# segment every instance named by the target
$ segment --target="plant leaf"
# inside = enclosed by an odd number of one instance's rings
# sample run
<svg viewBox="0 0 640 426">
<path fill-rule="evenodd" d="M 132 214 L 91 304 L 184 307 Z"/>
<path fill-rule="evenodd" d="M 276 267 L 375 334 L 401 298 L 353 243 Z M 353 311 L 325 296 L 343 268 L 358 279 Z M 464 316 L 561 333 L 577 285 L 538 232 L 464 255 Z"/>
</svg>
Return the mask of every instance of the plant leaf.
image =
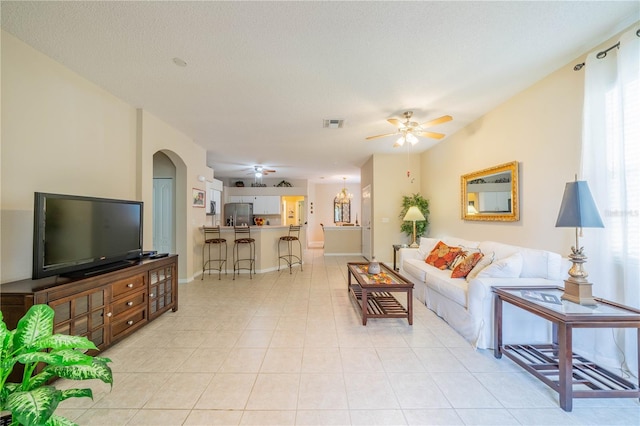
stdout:
<svg viewBox="0 0 640 426">
<path fill-rule="evenodd" d="M 55 355 L 60 356 L 60 361 L 56 364 L 61 365 L 76 365 L 74 364 L 90 365 L 94 359 L 91 356 L 87 355 L 82 352 L 76 350 L 70 349 L 66 349 L 59 351 L 55 352 Z"/>
<path fill-rule="evenodd" d="M 61 362 L 61 357 L 51 353 L 45 352 L 28 352 L 16 356 L 16 361 L 24 364 L 36 362 L 41 362 L 49 364 L 57 364 Z"/>
<path fill-rule="evenodd" d="M 46 366 L 43 370 L 62 378 L 75 380 L 98 379 L 105 383 L 112 384 L 113 382 L 112 371 L 104 361 L 93 359 L 92 363 L 88 365 L 68 365 L 70 366 L 52 365 Z"/>
<path fill-rule="evenodd" d="M 64 390 L 62 391 L 61 400 L 63 400 L 74 397 L 80 398 L 85 397 L 93 398 L 92 390 L 88 388 L 84 388 L 86 389 L 70 389 Z"/>
<path fill-rule="evenodd" d="M 45 425 L 46 426 L 79 426 L 76 423 L 64 417 L 58 416 L 54 414 L 49 419 Z"/>
<path fill-rule="evenodd" d="M 46 423 L 57 407 L 61 397 L 61 392 L 52 386 L 44 386 L 33 390 L 16 392 L 8 396 L 6 403 L 6 408 L 12 412 L 13 420 L 25 425 L 42 425 Z"/>
<path fill-rule="evenodd" d="M 73 349 L 97 349 L 96 345 L 84 336 L 73 336 L 69 335 L 55 334 L 56 335 L 47 336 L 37 342 L 37 346 L 41 349 L 49 348 L 54 350 Z"/>
<path fill-rule="evenodd" d="M 47 305 L 38 304 L 40 305 L 33 305 L 21 319 L 19 320 L 14 337 L 14 346 L 16 350 L 29 350 L 35 345 L 37 341 L 51 335 L 53 331 L 54 310 Z"/>
</svg>

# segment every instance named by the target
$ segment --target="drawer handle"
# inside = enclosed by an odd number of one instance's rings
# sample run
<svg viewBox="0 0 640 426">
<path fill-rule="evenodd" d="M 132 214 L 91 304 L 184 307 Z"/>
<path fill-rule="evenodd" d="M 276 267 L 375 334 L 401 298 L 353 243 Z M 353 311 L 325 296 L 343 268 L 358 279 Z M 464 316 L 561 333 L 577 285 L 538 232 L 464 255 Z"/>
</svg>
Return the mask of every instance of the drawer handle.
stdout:
<svg viewBox="0 0 640 426">
<path fill-rule="evenodd" d="M 133 288 L 134 286 L 134 284 L 132 283 L 130 283 L 128 284 L 127 285 L 128 288 Z"/>
<path fill-rule="evenodd" d="M 126 303 L 128 307 L 129 306 L 133 306 L 133 302 L 131 301 L 130 301 Z"/>
<path fill-rule="evenodd" d="M 110 313 L 109 311 L 106 315 L 107 317 L 111 317 L 112 315 L 111 311 Z"/>
<path fill-rule="evenodd" d="M 133 320 L 129 320 L 128 322 L 127 320 L 127 325 L 133 325 L 134 321 Z"/>
</svg>

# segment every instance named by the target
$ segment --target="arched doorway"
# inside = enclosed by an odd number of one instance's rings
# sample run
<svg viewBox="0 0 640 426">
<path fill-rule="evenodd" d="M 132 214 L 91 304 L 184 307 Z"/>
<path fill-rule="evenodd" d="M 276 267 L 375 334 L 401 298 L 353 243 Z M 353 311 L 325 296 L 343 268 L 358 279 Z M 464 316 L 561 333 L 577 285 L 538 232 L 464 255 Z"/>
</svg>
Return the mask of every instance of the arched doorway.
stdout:
<svg viewBox="0 0 640 426">
<path fill-rule="evenodd" d="M 161 252 L 175 253 L 179 255 L 178 266 L 180 280 L 186 280 L 189 273 L 187 266 L 188 253 L 187 248 L 187 213 L 186 208 L 187 204 L 186 181 L 186 165 L 180 156 L 170 150 L 161 150 L 153 154 L 153 188 L 150 212 L 144 212 L 147 218 L 151 217 L 152 229 L 146 228 L 153 235 L 152 248 Z"/>
</svg>

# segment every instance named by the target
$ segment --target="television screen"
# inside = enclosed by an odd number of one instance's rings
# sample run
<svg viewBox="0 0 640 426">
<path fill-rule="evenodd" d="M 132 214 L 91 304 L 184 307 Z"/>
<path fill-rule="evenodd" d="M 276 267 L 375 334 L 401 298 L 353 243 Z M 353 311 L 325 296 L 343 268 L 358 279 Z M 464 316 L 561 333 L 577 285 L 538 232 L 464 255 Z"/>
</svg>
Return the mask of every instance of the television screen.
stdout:
<svg viewBox="0 0 640 426">
<path fill-rule="evenodd" d="M 143 202 L 54 194 L 36 193 L 34 209 L 34 244 L 33 279 L 85 270 L 140 257 L 142 250 L 142 216 Z"/>
</svg>

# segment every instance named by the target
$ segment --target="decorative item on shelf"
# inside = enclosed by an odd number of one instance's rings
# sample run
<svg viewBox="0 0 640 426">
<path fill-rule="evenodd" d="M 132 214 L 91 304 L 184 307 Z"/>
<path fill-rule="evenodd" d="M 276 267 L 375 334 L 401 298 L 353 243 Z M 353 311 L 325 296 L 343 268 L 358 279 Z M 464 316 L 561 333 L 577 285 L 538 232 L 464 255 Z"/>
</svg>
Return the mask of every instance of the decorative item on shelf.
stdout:
<svg viewBox="0 0 640 426">
<path fill-rule="evenodd" d="M 260 217 L 255 217 L 254 220 L 254 224 L 258 226 L 263 226 L 265 222 L 265 219 Z"/>
<path fill-rule="evenodd" d="M 279 187 L 292 187 L 292 185 L 291 183 L 284 180 L 281 181 L 281 182 L 274 186 Z"/>
<path fill-rule="evenodd" d="M 371 261 L 368 266 L 368 273 L 371 274 L 379 274 L 381 271 L 380 264 L 376 260 L 375 256 L 373 256 Z"/>
<path fill-rule="evenodd" d="M 597 305 L 592 295 L 592 284 L 585 279 L 588 275 L 583 266 L 587 258 L 583 252 L 584 248 L 579 246 L 579 237 L 582 233 L 582 228 L 586 227 L 595 228 L 604 228 L 603 223 L 586 181 L 578 181 L 576 176 L 575 181 L 567 183 L 565 189 L 557 221 L 555 227 L 575 227 L 576 242 L 575 246 L 571 247 L 572 252 L 569 257 L 573 265 L 568 272 L 570 276 L 565 282 L 565 289 L 562 298 L 583 305 Z"/>
<path fill-rule="evenodd" d="M 236 181 L 235 183 L 235 187 L 244 187 L 244 182 L 242 181 Z"/>
<path fill-rule="evenodd" d="M 413 234 L 412 243 L 409 247 L 415 248 L 420 247 L 416 241 L 416 221 L 424 221 L 426 220 L 424 216 L 420 210 L 417 206 L 411 206 L 402 220 L 407 221 L 413 221 Z"/>
<path fill-rule="evenodd" d="M 350 203 L 351 199 L 353 198 L 353 194 L 348 192 L 346 188 L 346 177 L 343 177 L 343 188 L 336 196 L 334 202 L 336 202 L 342 204 Z"/>
</svg>

